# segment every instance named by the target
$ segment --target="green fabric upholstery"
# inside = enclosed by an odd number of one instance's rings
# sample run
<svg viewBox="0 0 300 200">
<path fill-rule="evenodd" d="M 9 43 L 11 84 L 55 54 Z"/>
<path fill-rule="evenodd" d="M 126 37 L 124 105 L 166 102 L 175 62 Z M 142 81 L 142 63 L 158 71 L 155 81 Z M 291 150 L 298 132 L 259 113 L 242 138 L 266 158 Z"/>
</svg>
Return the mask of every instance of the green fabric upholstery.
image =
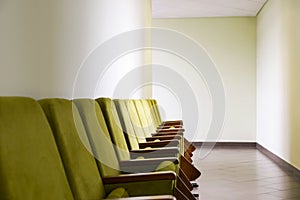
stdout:
<svg viewBox="0 0 300 200">
<path fill-rule="evenodd" d="M 105 164 L 101 162 L 108 158 L 115 161 L 117 159 L 111 143 L 107 139 L 103 139 L 103 137 L 109 138 L 109 135 L 103 115 L 99 105 L 97 102 L 91 99 L 75 99 L 74 102 L 79 111 L 84 124 L 91 143 L 92 143 L 94 154 L 97 159 L 97 163 L 99 167 L 102 177 L 114 177 L 120 174 L 119 170 L 116 175 L 116 173 L 108 172 L 101 167 Z M 127 183 L 105 184 L 105 188 L 107 192 L 111 192 L 117 187 L 124 187 L 130 196 L 135 196 L 161 194 L 172 194 L 174 186 L 174 181 L 170 180 L 161 180 L 159 181 L 151 181 L 135 182 Z M 132 171 L 136 171 L 134 167 L 132 167 Z M 104 154 L 105 158 L 100 156 Z"/>
<path fill-rule="evenodd" d="M 0 198 L 4 200 L 22 199 L 23 200 L 46 200 L 61 199 L 68 200 L 73 198 L 61 160 L 49 125 L 41 107 L 36 101 L 30 98 L 22 97 L 0 97 Z"/>
<path fill-rule="evenodd" d="M 136 135 L 135 129 L 133 127 L 131 119 L 133 119 L 134 118 L 130 118 L 129 113 L 130 113 L 127 108 L 126 103 L 127 101 L 131 101 L 132 100 L 127 100 L 115 99 L 117 100 L 113 100 L 114 104 L 116 105 L 119 116 L 125 135 L 127 135 L 129 143 L 128 141 L 128 143 L 130 147 L 131 150 L 135 150 L 140 149 L 139 144 L 139 142 L 138 135 L 140 139 L 143 138 L 142 142 L 143 140 L 144 142 L 145 138 L 142 133 Z M 132 109 L 132 116 L 134 116 L 138 117 L 137 113 L 134 107 Z M 137 131 L 143 132 L 142 129 L 138 128 Z M 158 150 L 161 148 L 151 148 L 154 150 Z M 156 141 L 160 141 L 158 140 L 153 140 Z M 133 103 L 130 104 L 133 105 Z M 139 123 L 139 122 L 140 121 L 136 122 Z"/>
<path fill-rule="evenodd" d="M 118 112 L 119 118 L 121 122 L 123 131 L 127 137 L 128 142 L 130 149 L 131 150 L 135 150 L 139 149 L 139 140 L 136 135 L 135 132 L 134 128 L 132 124 L 131 119 L 124 100 L 119 100 L 114 100 L 113 101 L 116 106 Z"/>
<path fill-rule="evenodd" d="M 145 113 L 145 117 L 148 122 L 150 131 L 152 132 L 150 133 L 155 133 L 157 128 L 157 124 L 154 113 L 152 112 L 154 111 L 152 106 L 149 104 L 147 100 L 143 99 L 140 100 L 141 107 L 144 111 Z"/>
<path fill-rule="evenodd" d="M 128 152 L 128 149 L 123 146 L 127 146 L 124 135 L 122 129 L 118 126 L 121 126 L 119 119 L 119 118 L 115 116 L 118 115 L 116 107 L 114 103 L 111 99 L 107 98 L 100 98 L 96 100 L 99 104 L 104 115 L 106 120 L 106 125 L 107 123 L 112 138 L 116 140 L 115 142 L 116 146 L 120 148 L 122 150 L 126 149 Z M 174 168 L 168 168 L 164 167 L 165 170 L 166 171 L 170 170 L 176 172 L 177 168 L 176 165 L 169 161 L 164 161 L 162 165 L 162 162 L 160 165 L 166 166 L 166 163 L 171 166 L 174 166 Z M 159 165 L 159 167 L 155 169 L 162 169 L 163 167 Z M 131 158 L 125 157 L 126 158 L 122 160 L 128 160 Z M 128 154 L 129 156 L 129 151 Z M 159 170 L 162 171 L 164 170 Z"/>
<path fill-rule="evenodd" d="M 93 153 L 97 160 L 98 167 L 102 176 L 105 177 L 115 176 L 120 174 L 120 168 L 115 152 L 113 145 L 111 143 L 111 139 L 105 123 L 105 121 L 100 108 L 98 104 L 94 100 L 90 99 L 75 99 L 74 102 L 80 113 L 86 131 L 89 138 L 90 143 L 93 148 Z"/>
<path fill-rule="evenodd" d="M 162 122 L 162 121 L 160 113 L 158 107 L 157 101 L 154 99 L 149 99 L 149 101 L 151 105 L 152 109 L 153 107 L 154 115 L 156 120 L 155 120 L 158 127 Z"/>
<path fill-rule="evenodd" d="M 105 197 L 105 193 L 102 181 L 94 158 L 91 152 L 92 151 L 86 133 L 76 106 L 74 106 L 70 100 L 62 99 L 45 99 L 39 101 L 45 113 L 52 128 L 56 143 L 60 152 L 69 182 L 75 199 L 100 199 Z"/>
<path fill-rule="evenodd" d="M 153 114 L 150 112 L 155 110 L 153 108 L 151 109 L 152 106 L 149 104 L 147 100 L 142 99 L 140 100 L 135 100 L 136 108 L 137 106 L 137 111 L 142 110 L 144 110 L 144 113 L 141 112 L 139 115 L 141 116 L 139 117 L 143 119 L 143 120 L 148 122 L 149 128 L 152 132 L 151 133 L 155 133 L 157 125 L 155 123 L 155 119 L 152 118 Z M 181 154 L 184 154 L 184 139 L 182 136 L 181 140 L 180 145 Z M 148 133 L 148 137 L 151 137 L 151 134 L 149 135 Z"/>
<path fill-rule="evenodd" d="M 135 110 L 136 114 L 137 113 L 140 120 L 140 123 L 144 130 L 145 136 L 147 137 L 151 137 L 151 133 L 155 133 L 156 131 L 156 127 L 153 126 L 155 126 L 152 122 L 152 120 L 148 120 L 148 117 L 146 115 L 145 110 L 142 104 L 142 101 L 140 100 L 131 100 L 134 104 L 136 109 Z"/>
<path fill-rule="evenodd" d="M 177 169 L 176 165 L 173 163 L 168 161 L 164 161 L 160 163 L 159 166 L 158 165 L 155 171 L 176 171 Z"/>
<path fill-rule="evenodd" d="M 139 143 L 146 142 L 146 140 L 145 138 L 147 137 L 145 133 L 145 131 L 142 125 L 139 117 L 137 112 L 136 111 L 135 105 L 133 101 L 131 100 L 125 100 L 125 102 L 130 118 L 133 127 L 137 138 Z"/>
<path fill-rule="evenodd" d="M 122 126 L 120 122 L 116 108 L 114 104 L 111 99 L 107 98 L 99 98 L 96 100 L 100 106 L 105 119 L 106 124 L 111 136 L 112 142 L 118 147 L 116 151 L 118 155 L 119 160 L 131 160 L 130 156 L 129 151 L 126 140 L 123 133 Z"/>
<path fill-rule="evenodd" d="M 129 197 L 128 193 L 127 192 L 124 188 L 120 187 L 115 189 L 107 196 L 107 199 L 120 198 L 125 197 Z"/>
<path fill-rule="evenodd" d="M 166 123 L 167 124 L 171 124 L 182 125 L 183 121 L 182 123 L 182 120 L 165 121 L 162 121 L 160 113 L 158 106 L 158 104 L 156 100 L 154 99 L 149 99 L 150 102 L 153 108 L 154 114 L 155 112 L 156 119 L 158 123 L 158 127 L 159 126 Z M 172 123 L 169 123 L 170 122 Z"/>
</svg>

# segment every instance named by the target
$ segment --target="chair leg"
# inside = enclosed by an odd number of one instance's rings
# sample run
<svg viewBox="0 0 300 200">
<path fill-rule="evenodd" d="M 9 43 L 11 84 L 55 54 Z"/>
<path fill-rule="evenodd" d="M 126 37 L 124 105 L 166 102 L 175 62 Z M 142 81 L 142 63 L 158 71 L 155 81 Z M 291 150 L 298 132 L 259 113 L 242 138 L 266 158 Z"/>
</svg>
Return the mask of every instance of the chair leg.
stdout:
<svg viewBox="0 0 300 200">
<path fill-rule="evenodd" d="M 175 196 L 177 200 L 190 200 L 176 187 L 175 186 L 174 192 L 174 196 Z"/>
<path fill-rule="evenodd" d="M 200 178 L 201 172 L 199 170 L 188 161 L 186 159 L 184 156 L 180 156 L 180 167 L 188 178 L 189 181 L 192 181 L 198 178 L 199 176 Z"/>
<path fill-rule="evenodd" d="M 177 177 L 177 181 L 176 185 L 179 190 L 190 200 L 196 200 L 195 196 L 190 192 L 192 191 L 190 191 L 179 177 Z"/>
<path fill-rule="evenodd" d="M 186 186 L 190 191 L 193 190 L 193 185 L 192 184 L 188 179 L 184 172 L 180 169 L 179 170 L 179 174 L 178 174 L 181 179 Z"/>
<path fill-rule="evenodd" d="M 190 142 L 185 138 L 184 137 L 184 141 L 185 149 L 190 150 L 188 151 L 192 152 L 196 150 L 196 147 Z"/>
<path fill-rule="evenodd" d="M 187 160 L 191 163 L 193 162 L 193 161 L 190 156 L 187 152 L 184 152 L 184 156 L 186 159 Z"/>
</svg>

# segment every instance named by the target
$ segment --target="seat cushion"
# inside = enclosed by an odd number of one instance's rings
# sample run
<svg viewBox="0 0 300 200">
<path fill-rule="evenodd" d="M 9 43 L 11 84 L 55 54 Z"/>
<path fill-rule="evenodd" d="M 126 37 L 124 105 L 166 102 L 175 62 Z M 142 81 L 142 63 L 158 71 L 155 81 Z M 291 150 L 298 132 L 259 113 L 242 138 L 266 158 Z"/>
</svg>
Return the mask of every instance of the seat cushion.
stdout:
<svg viewBox="0 0 300 200">
<path fill-rule="evenodd" d="M 115 189 L 107 196 L 107 200 L 108 199 L 118 198 L 129 197 L 128 193 L 127 192 L 124 188 L 120 187 Z"/>
<path fill-rule="evenodd" d="M 44 114 L 39 104 L 34 99 L 23 97 L 0 97 L 0 174 L 0 199 L 5 199 L 9 200 L 14 199 L 31 200 L 44 199 L 42 200 L 65 199 L 73 199 L 58 150 L 50 127 Z"/>
<path fill-rule="evenodd" d="M 155 171 L 174 171 L 175 173 L 176 169 L 176 165 L 172 162 L 168 161 L 164 161 L 160 163 L 157 167 Z"/>
</svg>

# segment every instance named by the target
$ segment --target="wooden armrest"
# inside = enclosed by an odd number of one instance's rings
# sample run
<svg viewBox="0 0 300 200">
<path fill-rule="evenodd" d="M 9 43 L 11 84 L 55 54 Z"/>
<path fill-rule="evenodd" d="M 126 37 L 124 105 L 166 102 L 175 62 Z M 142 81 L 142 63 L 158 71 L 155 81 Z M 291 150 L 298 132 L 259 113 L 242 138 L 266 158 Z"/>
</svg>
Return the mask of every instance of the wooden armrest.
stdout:
<svg viewBox="0 0 300 200">
<path fill-rule="evenodd" d="M 167 148 L 157 148 L 145 149 L 131 150 L 130 153 L 138 154 L 153 153 L 161 153 L 165 154 L 167 153 L 174 154 L 179 153 L 179 148 L 175 147 L 171 147 Z"/>
<path fill-rule="evenodd" d="M 182 132 L 159 132 L 157 133 L 151 133 L 152 137 L 158 136 L 162 136 L 175 135 L 173 136 L 177 135 L 182 136 L 185 134 Z"/>
<path fill-rule="evenodd" d="M 171 121 L 164 121 L 160 124 L 163 125 L 183 125 L 183 121 L 181 120 L 173 120 Z"/>
<path fill-rule="evenodd" d="M 186 130 L 182 128 L 173 128 L 171 129 L 160 129 L 155 132 L 183 132 Z"/>
<path fill-rule="evenodd" d="M 177 164 L 179 163 L 177 158 L 175 157 L 165 157 L 163 158 L 155 158 L 139 159 L 135 159 L 124 161 L 120 161 L 119 163 L 121 168 L 124 167 L 137 167 L 152 166 L 156 166 L 160 164 L 161 162 L 165 161 L 169 161 L 174 163 Z"/>
<path fill-rule="evenodd" d="M 161 125 L 157 127 L 159 128 L 157 129 L 165 129 L 178 128 L 183 128 L 183 125 Z"/>
<path fill-rule="evenodd" d="M 155 148 L 167 147 L 171 147 L 178 146 L 180 141 L 178 140 L 165 140 L 165 141 L 149 142 L 143 143 L 139 143 L 139 148 L 143 149 L 148 147 Z"/>
<path fill-rule="evenodd" d="M 170 140 L 175 139 L 180 140 L 183 138 L 179 135 L 169 135 L 165 134 L 165 135 L 154 136 L 150 137 L 146 137 L 146 141 L 153 141 L 158 139 L 159 140 Z"/>
<path fill-rule="evenodd" d="M 112 200 L 175 200 L 177 199 L 173 196 L 169 195 L 158 195 L 154 196 L 145 196 L 133 197 L 119 198 L 109 199 Z"/>
<path fill-rule="evenodd" d="M 113 177 L 106 177 L 102 178 L 104 184 L 113 184 L 120 183 L 139 182 L 149 181 L 168 180 L 175 180 L 176 178 L 176 176 L 175 172 L 166 171 L 162 171 L 163 172 L 140 173 L 136 174 L 129 174 L 121 175 Z"/>
</svg>

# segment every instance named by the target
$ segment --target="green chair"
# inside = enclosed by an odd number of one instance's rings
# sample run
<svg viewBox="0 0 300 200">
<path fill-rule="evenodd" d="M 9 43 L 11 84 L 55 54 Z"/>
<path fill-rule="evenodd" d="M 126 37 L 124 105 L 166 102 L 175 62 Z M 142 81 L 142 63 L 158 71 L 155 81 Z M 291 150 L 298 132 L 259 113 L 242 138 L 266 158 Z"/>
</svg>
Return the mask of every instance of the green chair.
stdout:
<svg viewBox="0 0 300 200">
<path fill-rule="evenodd" d="M 121 146 L 119 147 L 116 145 L 113 146 L 108 129 L 107 130 L 107 125 L 99 105 L 94 100 L 88 99 L 76 99 L 74 101 L 79 110 L 87 132 L 90 137 L 90 140 L 95 150 L 95 155 L 98 161 L 99 168 L 102 168 L 101 173 L 104 177 L 112 175 L 107 172 L 103 167 L 104 163 L 113 158 L 115 159 L 116 155 L 113 148 L 114 147 L 116 151 L 119 151 L 119 165 L 119 170 L 123 171 L 123 173 L 135 173 L 140 172 L 157 171 L 151 174 L 156 174 L 159 178 L 161 175 L 161 171 L 167 171 L 171 170 L 174 171 L 174 165 L 171 161 L 177 158 L 167 158 L 137 159 L 131 160 L 127 150 L 126 152 Z M 176 185 L 174 188 L 174 194 L 178 199 L 178 190 L 188 196 L 188 199 L 193 199 L 192 194 L 188 190 L 180 178 L 177 178 Z M 164 188 L 154 184 L 152 187 L 156 192 Z M 102 155 L 104 150 L 107 154 Z M 104 146 L 108 144 L 112 147 Z M 123 153 L 120 152 L 124 151 Z"/>
<path fill-rule="evenodd" d="M 148 128 L 147 125 L 143 125 L 137 112 L 136 113 L 136 108 L 134 102 L 131 100 L 119 100 L 121 101 L 125 101 L 126 108 L 130 119 L 134 132 L 139 143 L 144 143 L 143 146 L 139 144 L 140 148 L 144 148 L 149 146 L 150 144 L 154 143 L 161 144 L 159 143 L 164 144 L 164 145 L 160 147 L 169 146 L 167 147 L 175 146 L 172 144 L 176 142 L 176 144 L 180 149 L 180 143 L 178 139 L 173 140 L 175 139 L 166 140 L 157 142 L 152 142 L 148 140 L 150 138 L 151 134 L 150 135 L 146 135 L 149 133 L 149 130 L 145 130 Z"/>
<path fill-rule="evenodd" d="M 128 135 L 132 136 L 130 142 L 132 145 L 133 143 L 132 147 L 138 147 L 138 145 L 134 144 L 137 141 L 133 139 L 136 134 L 136 138 L 140 140 L 143 139 L 142 141 L 148 139 L 143 136 L 144 133 L 141 125 L 137 114 L 136 109 L 134 106 L 134 103 L 130 100 L 114 100 L 114 102 L 117 106 L 124 132 Z M 179 158 L 180 162 L 180 168 L 183 172 L 186 177 L 187 175 L 187 179 L 191 181 L 197 179 L 201 174 L 201 172 L 190 163 L 184 156 L 180 156 Z M 109 99 L 101 98 L 98 101 L 98 102 L 102 100 L 104 105 L 106 104 L 103 102 L 109 102 Z M 132 106 L 132 110 L 128 109 L 127 105 Z M 135 126 L 130 124 L 135 123 Z M 130 119 L 130 113 L 132 117 Z M 134 123 L 133 120 L 137 120 Z M 188 183 L 185 184 L 188 185 Z"/>
<path fill-rule="evenodd" d="M 171 132 L 175 129 L 173 128 L 174 126 L 177 130 L 181 130 L 179 129 L 182 128 L 182 124 L 183 124 L 182 120 L 166 121 L 162 121 L 159 110 L 157 101 L 154 99 L 147 99 L 147 104 L 143 104 L 144 106 L 148 105 L 150 108 L 151 115 L 150 115 L 158 128 L 157 127 L 158 132 L 159 133 L 154 135 L 161 135 L 170 134 L 170 130 Z M 196 147 L 190 142 L 185 138 L 184 139 L 184 145 L 185 151 L 192 152 L 196 150 Z"/>
<path fill-rule="evenodd" d="M 140 123 L 139 123 L 142 127 L 144 131 L 145 136 L 154 140 L 166 140 L 162 138 L 165 137 L 168 135 L 159 136 L 153 137 L 151 133 L 157 134 L 156 125 L 155 127 L 154 120 L 151 119 L 150 109 L 146 109 L 149 107 L 144 107 L 143 102 L 143 100 L 139 99 L 141 100 L 129 100 L 129 104 L 131 102 L 136 107 L 130 112 L 134 112 L 138 115 Z M 182 129 L 178 130 L 176 129 L 176 133 L 173 128 L 172 131 L 173 135 L 173 140 L 175 137 L 179 137 L 180 138 L 176 139 L 180 141 L 180 147 L 182 155 L 183 155 L 192 161 L 189 154 L 185 155 L 184 148 L 183 138 L 181 136 L 183 135 L 177 135 L 178 131 L 179 131 L 180 134 L 183 130 Z M 168 136 L 170 137 L 169 133 Z"/>
<path fill-rule="evenodd" d="M 127 153 L 128 151 L 127 146 L 123 132 L 116 108 L 113 102 L 110 98 L 98 98 L 97 101 L 101 107 L 103 114 L 104 114 L 105 120 L 114 144 L 118 147 L 117 150 L 122 152 L 124 149 Z M 180 157 L 177 158 L 181 160 L 180 165 L 176 166 L 176 172 L 180 178 L 184 183 L 189 190 L 193 190 L 193 186 L 190 182 L 190 180 L 194 180 L 199 177 L 198 172 L 199 174 L 199 170 L 198 170 L 194 167 L 190 165 L 190 163 Z M 148 149 L 156 152 L 160 152 L 171 148 L 162 148 L 158 149 L 157 148 L 153 149 Z M 143 155 L 152 154 L 150 153 L 146 153 Z M 187 170 L 188 168 L 188 171 L 184 171 L 181 169 L 183 169 Z M 190 176 L 187 176 L 185 172 L 188 172 L 186 173 Z M 159 142 L 153 142 L 156 143 L 161 143 Z M 122 157 L 119 159 L 123 159 Z M 165 163 L 163 163 L 164 167 Z M 124 159 L 128 159 L 128 156 L 127 158 Z"/>
<path fill-rule="evenodd" d="M 131 196 L 158 195 L 169 195 L 160 197 L 168 200 L 173 198 L 169 197 L 172 193 L 173 182 L 175 177 L 174 174 L 162 172 L 160 176 L 148 174 L 130 175 L 125 175 L 119 176 L 120 172 L 117 168 L 116 158 L 110 157 L 106 164 L 97 164 L 93 156 L 94 152 L 96 152 L 96 148 L 90 144 L 90 137 L 85 133 L 85 128 L 77 108 L 70 100 L 62 99 L 45 99 L 39 101 L 47 117 L 52 128 L 55 139 L 62 158 L 69 182 L 75 199 L 104 199 L 108 193 L 107 198 L 117 198 Z M 102 151 L 102 155 L 106 155 L 109 145 L 103 147 L 107 151 Z M 101 172 L 105 171 L 107 176 L 101 178 L 99 171 Z M 159 186 L 159 189 L 153 187 L 153 185 Z M 144 199 L 153 199 L 148 197 Z"/>
<path fill-rule="evenodd" d="M 181 120 L 164 121 L 162 121 L 162 120 L 159 109 L 157 101 L 154 99 L 149 99 L 147 100 L 149 104 L 152 109 L 153 113 L 154 118 L 155 116 L 155 121 L 157 125 L 157 127 L 172 126 L 182 127 L 183 125 L 183 121 Z"/>
<path fill-rule="evenodd" d="M 149 100 L 140 99 L 142 100 L 140 100 L 133 100 L 136 106 L 137 111 L 139 114 L 141 121 L 146 121 L 151 128 L 154 138 L 165 136 L 170 136 L 168 137 L 180 135 L 182 137 L 181 142 L 181 146 L 182 152 L 186 158 L 192 162 L 191 156 L 192 157 L 193 156 L 192 151 L 196 150 L 194 149 L 189 148 L 190 145 L 192 147 L 190 143 L 184 138 L 183 134 L 184 130 L 182 127 L 166 126 L 161 127 L 157 129 L 156 128 L 157 126 L 154 113 L 155 109 L 150 105 Z"/>
<path fill-rule="evenodd" d="M 43 199 L 47 200 L 60 199 L 72 200 L 73 198 L 61 160 L 50 127 L 44 114 L 39 104 L 33 99 L 25 97 L 0 97 L 0 186 L 0 198 L 6 200 L 18 199 L 27 200 L 38 200 Z"/>
<path fill-rule="evenodd" d="M 129 113 L 127 109 L 125 104 L 125 100 L 113 100 L 113 102 L 116 108 L 118 115 L 119 116 L 115 118 L 116 124 L 119 120 L 122 127 L 122 131 L 123 131 L 127 142 L 128 148 L 133 151 L 137 150 L 142 149 L 148 146 L 148 144 L 146 143 L 154 144 L 158 143 L 153 139 L 160 139 L 158 140 L 164 139 L 168 140 L 176 138 L 176 139 L 180 139 L 182 137 L 167 137 L 169 136 L 163 137 L 164 136 L 156 137 L 145 137 L 144 132 L 140 125 L 135 127 L 132 125 L 132 121 L 129 115 Z M 154 150 L 161 150 L 172 149 L 172 147 L 167 147 L 169 148 L 162 148 L 157 149 L 155 148 L 151 148 Z M 107 103 L 110 103 L 110 99 L 105 100 L 104 98 L 102 101 L 107 101 Z M 140 119 L 136 118 L 134 119 L 138 120 Z M 179 150 L 179 146 L 177 149 Z M 105 104 L 105 102 L 102 103 Z M 136 117 L 138 117 L 137 114 Z M 103 106 L 105 109 L 104 105 Z"/>
</svg>

